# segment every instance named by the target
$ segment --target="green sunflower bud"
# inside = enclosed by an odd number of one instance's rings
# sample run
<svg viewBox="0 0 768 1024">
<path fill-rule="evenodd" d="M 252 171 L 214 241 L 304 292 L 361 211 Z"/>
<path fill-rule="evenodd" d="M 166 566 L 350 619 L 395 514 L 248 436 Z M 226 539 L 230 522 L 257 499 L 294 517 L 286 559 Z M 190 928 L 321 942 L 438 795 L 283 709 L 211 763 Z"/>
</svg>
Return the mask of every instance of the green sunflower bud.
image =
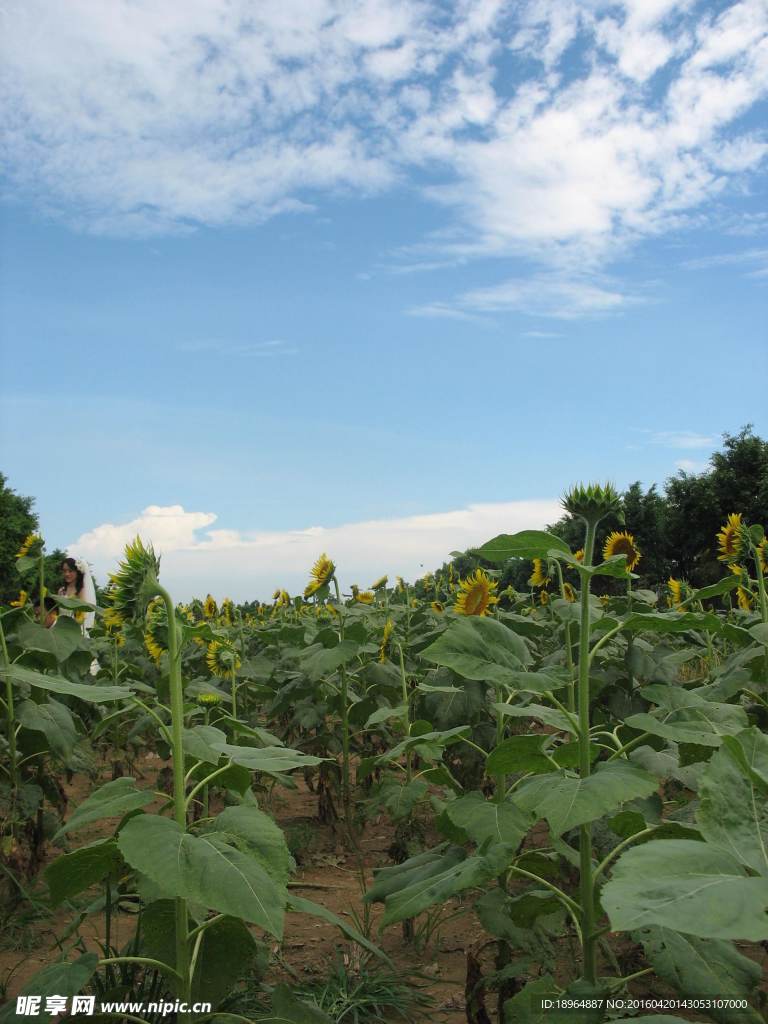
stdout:
<svg viewBox="0 0 768 1024">
<path fill-rule="evenodd" d="M 157 595 L 160 560 L 155 554 L 151 544 L 145 546 L 138 535 L 133 542 L 126 545 L 124 560 L 120 564 L 117 572 L 110 577 L 112 585 L 110 596 L 112 608 L 124 618 L 138 618 L 143 614 L 152 598 Z"/>
<path fill-rule="evenodd" d="M 588 485 L 577 484 L 562 498 L 562 504 L 566 511 L 594 526 L 610 514 L 619 514 L 621 510 L 621 497 L 613 485 L 609 483 L 603 485 L 592 483 Z"/>
</svg>

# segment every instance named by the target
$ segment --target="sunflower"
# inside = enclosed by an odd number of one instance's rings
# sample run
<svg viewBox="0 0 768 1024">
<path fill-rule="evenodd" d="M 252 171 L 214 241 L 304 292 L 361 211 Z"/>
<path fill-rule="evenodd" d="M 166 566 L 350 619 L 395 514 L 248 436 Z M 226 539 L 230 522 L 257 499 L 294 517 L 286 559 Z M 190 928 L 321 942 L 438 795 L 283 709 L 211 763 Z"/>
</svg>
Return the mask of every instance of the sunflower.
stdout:
<svg viewBox="0 0 768 1024">
<path fill-rule="evenodd" d="M 584 557 L 584 549 L 580 548 L 575 552 L 573 556 L 578 563 L 583 563 Z M 565 568 L 570 571 L 577 572 L 577 567 L 570 563 L 566 563 Z"/>
<path fill-rule="evenodd" d="M 109 576 L 112 587 L 110 599 L 113 608 L 118 612 L 128 617 L 138 617 L 143 613 L 148 603 L 157 593 L 160 560 L 155 554 L 151 543 L 145 547 L 138 535 L 133 542 L 126 545 L 123 559 L 116 573 Z"/>
<path fill-rule="evenodd" d="M 444 610 L 444 605 L 439 601 L 432 601 L 430 606 L 432 610 L 438 613 L 442 613 Z"/>
<path fill-rule="evenodd" d="M 528 580 L 528 584 L 538 587 L 545 587 L 551 582 L 551 578 L 547 574 L 543 566 L 543 560 L 540 558 L 533 558 L 533 571 Z"/>
<path fill-rule="evenodd" d="M 594 483 L 587 485 L 580 484 L 573 487 L 562 499 L 562 505 L 571 515 L 581 518 L 586 522 L 595 525 L 609 514 L 619 512 L 621 505 L 621 498 L 614 486 L 610 483 L 603 485 Z"/>
<path fill-rule="evenodd" d="M 164 604 L 158 597 L 150 602 L 147 609 L 144 636 L 145 647 L 158 666 L 163 653 L 167 651 L 167 624 Z"/>
<path fill-rule="evenodd" d="M 640 561 L 641 553 L 637 547 L 634 537 L 628 531 L 613 531 L 606 540 L 603 549 L 603 558 L 607 559 L 616 555 L 626 555 L 626 566 L 629 571 L 633 571 Z"/>
<path fill-rule="evenodd" d="M 212 619 L 217 616 L 218 610 L 217 603 L 210 593 L 209 593 L 206 598 L 203 605 L 203 613 L 206 619 Z"/>
<path fill-rule="evenodd" d="M 757 546 L 757 555 L 759 559 L 761 571 L 762 571 L 764 575 L 768 574 L 768 537 L 764 537 L 761 542 Z"/>
<path fill-rule="evenodd" d="M 563 585 L 563 595 L 566 601 L 570 603 L 576 602 L 577 597 L 576 592 L 571 584 L 566 581 Z"/>
<path fill-rule="evenodd" d="M 103 624 L 105 632 L 108 636 L 116 640 L 118 646 L 122 646 L 126 642 L 122 630 L 124 623 L 123 617 L 113 608 L 107 608 L 104 613 L 103 620 Z"/>
<path fill-rule="evenodd" d="M 205 692 L 197 695 L 197 700 L 198 704 L 205 707 L 209 707 L 217 705 L 221 702 L 222 698 L 220 694 L 213 692 Z"/>
<path fill-rule="evenodd" d="M 287 607 L 290 603 L 290 596 L 286 590 L 278 588 L 273 594 L 273 598 L 276 608 Z"/>
<path fill-rule="evenodd" d="M 379 645 L 378 661 L 382 663 L 388 661 L 389 652 L 394 631 L 394 624 L 391 619 L 387 619 L 383 630 L 382 639 Z"/>
<path fill-rule="evenodd" d="M 307 598 L 318 592 L 324 585 L 328 584 L 335 574 L 335 564 L 328 558 L 327 554 L 323 553 L 319 557 L 314 564 L 310 572 L 311 578 L 304 591 L 304 597 Z"/>
<path fill-rule="evenodd" d="M 362 604 L 369 605 L 373 603 L 375 599 L 375 594 L 371 591 L 360 591 L 356 587 L 356 591 L 353 596 L 355 601 Z"/>
<path fill-rule="evenodd" d="M 20 590 L 18 598 L 10 602 L 10 606 L 20 608 L 25 606 L 27 602 L 29 596 L 27 590 Z"/>
<path fill-rule="evenodd" d="M 398 593 L 405 593 L 405 582 L 401 576 L 396 576 L 396 588 L 395 588 Z"/>
<path fill-rule="evenodd" d="M 742 551 L 742 539 L 741 535 L 742 525 L 742 513 L 731 513 L 721 530 L 717 535 L 719 550 L 718 556 L 719 560 L 730 563 L 736 560 Z"/>
<path fill-rule="evenodd" d="M 222 602 L 220 612 L 223 620 L 226 625 L 231 625 L 234 617 L 234 606 L 232 600 L 226 596 Z"/>
<path fill-rule="evenodd" d="M 546 590 L 542 590 L 539 595 L 539 601 L 542 606 L 547 606 L 550 601 L 550 596 Z"/>
<path fill-rule="evenodd" d="M 242 663 L 240 658 L 232 645 L 223 641 L 215 640 L 208 644 L 206 659 L 207 664 L 212 674 L 224 679 L 234 679 L 237 671 Z"/>
<path fill-rule="evenodd" d="M 37 545 L 42 543 L 42 538 L 40 535 L 33 533 L 29 533 L 25 538 L 19 550 L 16 555 L 17 559 L 27 556 L 31 549 Z"/>
<path fill-rule="evenodd" d="M 737 600 L 739 608 L 745 611 L 751 611 L 753 606 L 754 602 L 753 596 L 749 591 L 740 585 L 737 589 Z"/>
<path fill-rule="evenodd" d="M 684 581 L 669 577 L 667 584 L 669 592 L 667 599 L 668 606 L 676 609 L 680 608 L 684 599 L 685 592 L 687 588 Z"/>
<path fill-rule="evenodd" d="M 383 575 L 372 583 L 369 589 L 375 591 L 382 589 L 387 586 L 388 580 L 388 575 Z"/>
<path fill-rule="evenodd" d="M 462 615 L 485 615 L 498 600 L 494 593 L 498 585 L 496 581 L 492 581 L 483 570 L 478 568 L 475 573 L 460 582 L 459 592 L 453 609 Z"/>
</svg>

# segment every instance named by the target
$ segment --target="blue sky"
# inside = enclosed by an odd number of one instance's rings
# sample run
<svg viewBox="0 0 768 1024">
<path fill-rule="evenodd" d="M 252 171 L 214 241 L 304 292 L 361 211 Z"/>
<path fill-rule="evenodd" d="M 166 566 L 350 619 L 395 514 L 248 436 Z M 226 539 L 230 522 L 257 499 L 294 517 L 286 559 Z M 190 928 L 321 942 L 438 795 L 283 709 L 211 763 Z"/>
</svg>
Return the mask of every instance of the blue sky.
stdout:
<svg viewBox="0 0 768 1024">
<path fill-rule="evenodd" d="M 557 496 L 577 478 L 612 478 L 619 486 L 701 469 L 722 435 L 751 422 L 767 437 L 766 378 L 768 9 L 762 0 L 735 3 L 464 0 L 456 5 L 400 0 L 261 3 L 200 1 L 166 8 L 147 2 L 77 0 L 58 12 L 40 0 L 4 4 L 3 121 L 1 468 L 18 491 L 35 495 L 47 541 L 88 557 L 101 577 L 136 529 L 155 541 L 180 596 L 203 592 L 262 597 L 276 585 L 300 586 L 313 557 L 331 546 L 347 583 L 388 571 L 411 575 L 500 530 L 536 526 L 557 515 Z"/>
</svg>

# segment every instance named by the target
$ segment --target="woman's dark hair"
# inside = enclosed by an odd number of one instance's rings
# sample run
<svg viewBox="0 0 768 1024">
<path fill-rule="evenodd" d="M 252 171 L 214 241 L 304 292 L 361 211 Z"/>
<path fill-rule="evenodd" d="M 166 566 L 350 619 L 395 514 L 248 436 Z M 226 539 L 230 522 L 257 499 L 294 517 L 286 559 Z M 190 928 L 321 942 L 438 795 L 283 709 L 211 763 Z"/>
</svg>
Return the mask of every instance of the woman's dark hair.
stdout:
<svg viewBox="0 0 768 1024">
<path fill-rule="evenodd" d="M 80 593 L 83 589 L 84 583 L 84 574 L 77 568 L 77 564 L 75 559 L 71 557 L 67 557 L 61 561 L 61 569 L 66 565 L 72 570 L 76 572 L 76 593 Z"/>
</svg>

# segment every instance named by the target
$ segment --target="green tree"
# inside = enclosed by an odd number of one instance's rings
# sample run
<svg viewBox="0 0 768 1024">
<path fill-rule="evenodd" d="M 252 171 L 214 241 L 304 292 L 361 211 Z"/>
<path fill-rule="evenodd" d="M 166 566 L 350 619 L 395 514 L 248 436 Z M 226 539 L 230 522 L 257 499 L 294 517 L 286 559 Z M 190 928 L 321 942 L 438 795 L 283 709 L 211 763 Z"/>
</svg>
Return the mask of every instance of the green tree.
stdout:
<svg viewBox="0 0 768 1024">
<path fill-rule="evenodd" d="M 16 555 L 27 535 L 39 532 L 39 519 L 33 509 L 35 498 L 19 495 L 10 487 L 4 474 L 0 473 L 0 604 L 7 604 L 18 596 L 20 589 L 25 587 L 36 600 L 37 593 L 37 573 L 32 573 L 23 581 L 16 569 Z M 45 557 L 45 574 L 48 590 L 56 591 L 61 583 L 60 564 L 66 553 L 57 548 Z"/>
</svg>

